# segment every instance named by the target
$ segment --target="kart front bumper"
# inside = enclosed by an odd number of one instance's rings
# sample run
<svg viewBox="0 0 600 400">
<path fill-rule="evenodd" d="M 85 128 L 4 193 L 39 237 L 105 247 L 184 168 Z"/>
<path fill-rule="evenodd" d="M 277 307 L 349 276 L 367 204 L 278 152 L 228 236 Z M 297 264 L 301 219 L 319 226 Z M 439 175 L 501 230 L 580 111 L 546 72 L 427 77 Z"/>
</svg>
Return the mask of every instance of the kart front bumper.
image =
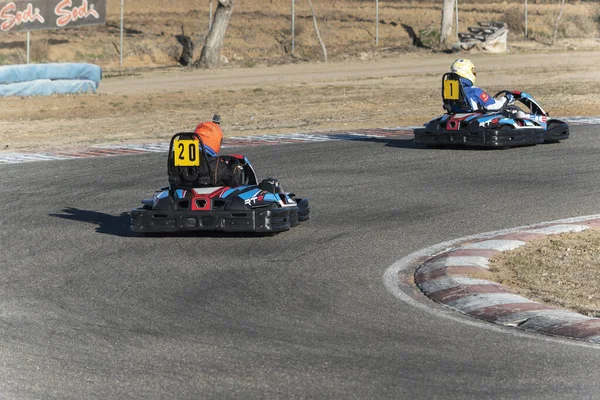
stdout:
<svg viewBox="0 0 600 400">
<path fill-rule="evenodd" d="M 263 233 L 286 231 L 304 221 L 308 220 L 309 214 L 308 202 L 306 198 L 302 207 L 290 207 L 271 209 L 264 209 L 233 211 L 195 211 L 179 210 L 175 211 L 165 210 L 156 210 L 144 208 L 138 208 L 131 211 L 131 230 L 135 232 L 148 233 L 192 231 L 254 232 Z"/>
</svg>

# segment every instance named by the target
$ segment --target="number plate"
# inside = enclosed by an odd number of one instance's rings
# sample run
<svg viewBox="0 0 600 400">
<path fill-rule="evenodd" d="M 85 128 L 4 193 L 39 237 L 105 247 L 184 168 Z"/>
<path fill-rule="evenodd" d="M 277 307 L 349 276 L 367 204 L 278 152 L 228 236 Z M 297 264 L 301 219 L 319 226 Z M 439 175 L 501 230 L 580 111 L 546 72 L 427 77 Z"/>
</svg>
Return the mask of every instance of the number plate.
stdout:
<svg viewBox="0 0 600 400">
<path fill-rule="evenodd" d="M 200 146 L 198 140 L 191 140 L 174 140 L 173 146 L 174 156 L 174 165 L 177 167 L 196 166 L 200 166 Z"/>
<path fill-rule="evenodd" d="M 444 83 L 444 89 L 443 93 L 444 99 L 451 100 L 458 100 L 459 98 L 460 91 L 459 86 L 459 82 L 456 80 L 445 80 Z"/>
</svg>

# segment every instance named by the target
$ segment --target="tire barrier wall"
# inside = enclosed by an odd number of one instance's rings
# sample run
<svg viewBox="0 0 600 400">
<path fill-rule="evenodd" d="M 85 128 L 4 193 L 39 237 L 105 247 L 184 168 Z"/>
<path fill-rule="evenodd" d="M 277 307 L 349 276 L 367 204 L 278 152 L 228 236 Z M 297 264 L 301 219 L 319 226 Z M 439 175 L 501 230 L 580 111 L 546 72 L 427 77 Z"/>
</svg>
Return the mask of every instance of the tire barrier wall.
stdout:
<svg viewBox="0 0 600 400">
<path fill-rule="evenodd" d="M 469 33 L 458 33 L 460 42 L 453 45 L 453 50 L 457 51 L 466 50 L 478 50 L 484 53 L 503 53 L 507 51 L 508 29 L 505 22 L 491 22 L 479 21 L 475 27 L 468 27 Z"/>
<path fill-rule="evenodd" d="M 102 70 L 98 65 L 82 63 L 51 63 L 49 64 L 36 64 L 5 66 L 0 67 L 0 96 L 45 96 L 56 94 L 95 93 L 102 76 Z"/>
</svg>

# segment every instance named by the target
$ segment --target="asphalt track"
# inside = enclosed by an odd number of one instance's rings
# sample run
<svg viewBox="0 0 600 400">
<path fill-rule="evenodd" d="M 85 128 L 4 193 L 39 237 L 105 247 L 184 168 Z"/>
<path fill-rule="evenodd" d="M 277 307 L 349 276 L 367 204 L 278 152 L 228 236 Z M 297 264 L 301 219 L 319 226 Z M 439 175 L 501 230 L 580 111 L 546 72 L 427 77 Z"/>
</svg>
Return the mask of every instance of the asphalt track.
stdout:
<svg viewBox="0 0 600 400">
<path fill-rule="evenodd" d="M 572 138 L 563 143 L 499 151 L 431 150 L 414 146 L 411 140 L 338 141 L 235 149 L 251 158 L 261 177 L 275 175 L 286 189 L 311 198 L 311 221 L 290 231 L 272 237 L 236 236 L 198 234 L 162 237 L 140 237 L 129 232 L 127 211 L 166 182 L 165 154 L 150 154 L 0 166 L 1 239 L 0 294 L 0 398 L 16 399 L 91 398 L 197 399 L 202 398 L 474 398 L 597 398 L 600 391 L 600 347 L 484 324 L 431 303 L 406 303 L 387 290 L 382 278 L 391 264 L 416 251 L 454 238 L 546 221 L 598 213 L 600 190 L 600 126 L 581 126 L 572 128 Z"/>
</svg>

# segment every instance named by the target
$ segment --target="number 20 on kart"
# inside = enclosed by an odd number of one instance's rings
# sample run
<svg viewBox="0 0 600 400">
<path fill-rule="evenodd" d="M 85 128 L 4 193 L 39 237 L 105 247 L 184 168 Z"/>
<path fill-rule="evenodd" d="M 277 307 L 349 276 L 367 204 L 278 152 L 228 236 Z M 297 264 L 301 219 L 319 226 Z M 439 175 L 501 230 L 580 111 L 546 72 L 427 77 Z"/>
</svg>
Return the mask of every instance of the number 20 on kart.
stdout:
<svg viewBox="0 0 600 400">
<path fill-rule="evenodd" d="M 175 140 L 173 145 L 174 157 L 174 165 L 182 167 L 193 166 L 200 166 L 200 148 L 198 140 Z"/>
</svg>

